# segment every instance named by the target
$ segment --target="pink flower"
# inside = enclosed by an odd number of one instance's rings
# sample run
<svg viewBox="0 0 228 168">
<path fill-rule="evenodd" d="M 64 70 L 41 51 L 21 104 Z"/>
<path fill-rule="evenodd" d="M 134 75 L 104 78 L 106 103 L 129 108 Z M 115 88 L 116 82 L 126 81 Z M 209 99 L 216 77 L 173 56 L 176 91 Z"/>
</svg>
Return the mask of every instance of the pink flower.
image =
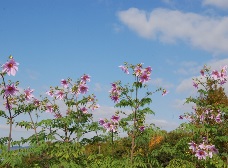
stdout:
<svg viewBox="0 0 228 168">
<path fill-rule="evenodd" d="M 64 91 L 60 90 L 56 93 L 56 99 L 58 99 L 62 100 L 64 97 L 64 93 L 65 95 Z"/>
<path fill-rule="evenodd" d="M 4 72 L 6 72 L 10 77 L 10 75 L 15 76 L 16 72 L 17 70 L 18 72 L 18 67 L 19 63 L 15 62 L 13 58 L 12 57 L 9 61 L 2 65 L 3 71 Z"/>
<path fill-rule="evenodd" d="M 92 110 L 95 110 L 99 108 L 100 106 L 101 105 L 97 104 L 92 106 Z"/>
<path fill-rule="evenodd" d="M 46 112 L 48 112 L 52 113 L 53 111 L 53 106 L 51 105 L 46 105 Z"/>
<path fill-rule="evenodd" d="M 197 159 L 206 159 L 206 157 L 208 154 L 203 150 L 197 150 L 195 156 L 199 158 Z"/>
<path fill-rule="evenodd" d="M 227 74 L 226 76 L 227 70 L 227 65 L 223 67 L 221 71 L 220 78 L 220 84 L 222 85 L 226 83 L 227 79 Z"/>
<path fill-rule="evenodd" d="M 55 116 L 54 117 L 57 119 L 58 118 L 62 118 L 62 114 L 58 113 L 53 115 Z"/>
<path fill-rule="evenodd" d="M 111 123 L 109 121 L 108 123 L 104 123 L 103 125 L 104 127 L 107 131 L 111 131 Z"/>
<path fill-rule="evenodd" d="M 117 126 L 112 124 L 110 126 L 110 131 L 115 132 L 117 131 Z"/>
<path fill-rule="evenodd" d="M 193 80 L 193 86 L 198 89 L 198 83 L 195 83 Z"/>
<path fill-rule="evenodd" d="M 106 130 L 112 132 L 110 131 L 116 132 L 117 128 L 117 127 L 109 122 L 108 123 L 104 123 L 103 126 Z"/>
<path fill-rule="evenodd" d="M 208 154 L 211 159 L 213 155 L 213 154 L 217 154 L 218 153 L 218 149 L 215 148 L 215 145 L 207 145 L 207 149 L 209 149 L 209 153 Z"/>
<path fill-rule="evenodd" d="M 18 91 L 14 85 L 15 84 L 11 84 L 7 85 L 4 89 L 6 91 L 4 92 L 5 96 L 7 96 L 11 95 L 12 96 L 16 94 L 17 91 L 18 93 Z"/>
<path fill-rule="evenodd" d="M 113 89 L 117 88 L 117 87 L 116 83 L 111 83 Z"/>
<path fill-rule="evenodd" d="M 150 67 L 145 68 L 144 72 L 147 72 L 145 73 L 151 74 L 152 70 L 153 69 L 149 66 Z"/>
<path fill-rule="evenodd" d="M 221 123 L 222 122 L 221 117 L 221 113 L 220 113 L 215 117 L 215 121 L 218 123 Z"/>
<path fill-rule="evenodd" d="M 202 149 L 206 149 L 206 147 L 204 143 L 204 142 L 198 146 L 200 147 L 198 148 Z"/>
<path fill-rule="evenodd" d="M 221 72 L 221 76 L 228 76 L 226 75 L 228 66 L 226 65 L 222 67 Z"/>
<path fill-rule="evenodd" d="M 84 75 L 81 77 L 81 81 L 84 83 L 88 82 L 86 81 L 90 82 L 90 76 L 85 74 L 86 75 Z"/>
<path fill-rule="evenodd" d="M 179 119 L 183 119 L 183 116 L 181 115 L 180 114 Z"/>
<path fill-rule="evenodd" d="M 149 74 L 145 72 L 143 73 L 139 76 L 140 81 L 139 79 L 139 82 L 144 83 L 149 81 L 150 79 L 150 74 Z"/>
<path fill-rule="evenodd" d="M 120 93 L 120 89 L 118 87 L 115 83 L 111 83 L 112 87 L 111 91 L 108 92 L 112 93 Z"/>
<path fill-rule="evenodd" d="M 100 119 L 99 122 L 99 124 L 103 126 L 105 123 L 104 119 Z"/>
<path fill-rule="evenodd" d="M 205 120 L 205 116 L 203 112 L 200 116 L 200 121 L 204 122 L 203 121 Z"/>
<path fill-rule="evenodd" d="M 169 93 L 168 92 L 166 89 L 163 89 L 162 97 L 163 96 L 164 96 Z"/>
<path fill-rule="evenodd" d="M 196 151 L 196 147 L 197 147 L 196 143 L 192 141 L 191 143 L 187 143 L 190 145 L 189 149 L 191 149 L 194 153 Z"/>
<path fill-rule="evenodd" d="M 86 94 L 88 91 L 88 87 L 85 85 L 80 85 L 79 88 L 79 92 L 82 94 Z"/>
<path fill-rule="evenodd" d="M 124 70 L 124 73 L 129 74 L 129 72 L 127 68 L 127 67 L 120 65 L 122 66 L 118 66 L 122 69 L 123 72 Z"/>
<path fill-rule="evenodd" d="M 11 110 L 12 109 L 12 105 L 11 104 L 6 102 L 5 105 L 5 107 L 8 111 L 10 109 Z"/>
<path fill-rule="evenodd" d="M 88 111 L 86 107 L 82 107 L 81 110 L 85 115 L 86 113 L 87 115 Z"/>
<path fill-rule="evenodd" d="M 69 87 L 68 86 L 68 81 L 64 79 L 61 80 L 61 85 L 65 88 Z"/>
<path fill-rule="evenodd" d="M 139 129 L 140 132 L 143 132 L 145 130 L 145 126 L 140 126 Z"/>
<path fill-rule="evenodd" d="M 120 118 L 120 116 L 114 115 L 111 117 L 111 119 L 114 123 L 118 123 L 118 122 Z"/>
<path fill-rule="evenodd" d="M 212 114 L 207 118 L 214 119 L 215 116 Z"/>
<path fill-rule="evenodd" d="M 52 90 L 48 91 L 47 90 L 46 94 L 52 97 L 54 96 L 54 91 Z"/>
<path fill-rule="evenodd" d="M 112 95 L 111 98 L 114 102 L 115 103 L 119 102 L 119 96 L 117 95 Z"/>
<path fill-rule="evenodd" d="M 141 66 L 138 66 L 134 68 L 134 74 L 137 76 L 141 76 L 143 70 L 142 70 Z M 149 70 L 149 69 L 148 68 L 148 70 Z"/>
<path fill-rule="evenodd" d="M 112 89 L 108 92 L 110 92 L 110 97 L 116 104 L 119 100 L 120 94 L 120 90 L 116 84 L 114 83 L 112 83 Z"/>
<path fill-rule="evenodd" d="M 220 80 L 220 85 L 222 85 L 226 83 L 226 79 L 222 80 Z"/>
<path fill-rule="evenodd" d="M 204 75 L 204 70 L 201 70 L 200 72 L 203 77 Z"/>
<path fill-rule="evenodd" d="M 211 75 L 214 80 L 218 80 L 220 78 L 220 74 L 219 73 L 217 70 L 213 70 L 212 73 L 212 75 Z"/>
<path fill-rule="evenodd" d="M 33 99 L 34 95 L 32 95 L 32 94 L 34 90 L 29 88 L 28 86 L 28 89 L 24 90 L 25 94 L 25 97 L 28 102 L 32 97 Z"/>
<path fill-rule="evenodd" d="M 40 105 L 40 101 L 39 100 L 34 98 L 33 100 L 33 104 L 36 106 L 39 106 Z"/>
</svg>

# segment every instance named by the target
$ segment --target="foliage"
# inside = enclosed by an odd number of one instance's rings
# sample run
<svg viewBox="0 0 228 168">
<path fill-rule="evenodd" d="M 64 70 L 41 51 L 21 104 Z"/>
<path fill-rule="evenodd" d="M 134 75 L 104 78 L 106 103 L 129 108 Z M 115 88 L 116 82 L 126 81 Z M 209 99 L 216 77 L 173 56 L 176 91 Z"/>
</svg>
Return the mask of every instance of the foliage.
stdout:
<svg viewBox="0 0 228 168">
<path fill-rule="evenodd" d="M 170 161 L 168 166 L 165 167 L 168 168 L 195 168 L 195 165 L 193 163 L 189 162 L 186 160 L 176 159 L 174 159 Z"/>
</svg>

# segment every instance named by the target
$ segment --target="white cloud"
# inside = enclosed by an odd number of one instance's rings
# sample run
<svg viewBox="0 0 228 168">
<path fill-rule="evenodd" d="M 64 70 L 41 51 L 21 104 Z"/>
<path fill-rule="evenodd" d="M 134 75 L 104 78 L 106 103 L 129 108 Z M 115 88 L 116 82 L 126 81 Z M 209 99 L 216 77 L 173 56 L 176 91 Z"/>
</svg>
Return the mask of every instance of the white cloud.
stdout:
<svg viewBox="0 0 228 168">
<path fill-rule="evenodd" d="M 182 93 L 187 91 L 188 93 L 192 95 L 193 94 L 197 91 L 195 91 L 193 85 L 193 81 L 192 78 L 189 78 L 182 80 L 178 86 L 177 85 L 176 90 L 178 93 Z M 194 76 L 193 78 L 195 78 Z"/>
<path fill-rule="evenodd" d="M 227 48 L 228 40 L 228 17 L 210 17 L 197 14 L 193 13 L 186 13 L 176 10 L 170 10 L 158 8 L 149 13 L 143 10 L 140 10 L 136 8 L 130 8 L 130 9 L 123 11 L 118 12 L 118 16 L 121 21 L 131 29 L 137 33 L 141 36 L 145 38 L 152 39 L 158 39 L 163 42 L 167 42 L 172 43 L 178 40 L 182 40 L 189 43 L 194 46 L 199 48 L 214 53 L 212 54 L 228 53 L 228 46 Z"/>
<path fill-rule="evenodd" d="M 159 87 L 165 88 L 168 89 L 173 87 L 174 85 L 172 83 L 165 81 L 161 78 L 155 78 L 157 79 L 152 79 L 150 82 L 151 84 L 156 86 Z"/>
<path fill-rule="evenodd" d="M 186 99 L 175 99 L 173 102 L 173 107 L 183 112 L 191 112 L 192 111 L 192 107 L 196 105 L 193 103 L 187 103 L 189 104 L 185 103 L 186 101 Z"/>
<path fill-rule="evenodd" d="M 192 75 L 198 73 L 202 67 L 198 65 L 198 63 L 191 61 L 186 62 L 188 61 L 179 63 L 177 64 L 180 65 L 180 69 L 179 69 L 175 71 L 174 72 L 178 74 L 187 75 Z"/>
<path fill-rule="evenodd" d="M 176 129 L 179 125 L 178 123 L 172 122 L 166 120 L 160 119 L 152 119 L 150 122 L 154 123 L 156 126 L 162 129 L 169 131 Z"/>
<path fill-rule="evenodd" d="M 203 0 L 203 5 L 209 5 L 216 6 L 216 7 L 224 9 L 228 9 L 228 0 Z"/>
<path fill-rule="evenodd" d="M 215 60 L 217 59 L 211 60 L 206 64 L 212 68 L 210 69 L 219 69 L 217 70 L 221 69 L 222 66 L 227 65 L 228 65 L 228 57 L 227 59 Z"/>
</svg>

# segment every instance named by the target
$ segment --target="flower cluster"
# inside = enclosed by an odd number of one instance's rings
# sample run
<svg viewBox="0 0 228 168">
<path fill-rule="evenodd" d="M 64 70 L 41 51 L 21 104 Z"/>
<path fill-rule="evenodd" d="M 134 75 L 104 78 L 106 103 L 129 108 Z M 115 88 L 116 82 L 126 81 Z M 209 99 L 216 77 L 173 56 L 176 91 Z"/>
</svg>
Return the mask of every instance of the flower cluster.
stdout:
<svg viewBox="0 0 228 168">
<path fill-rule="evenodd" d="M 227 71 L 227 66 L 228 68 L 227 64 L 226 66 L 223 66 L 221 70 L 222 71 L 213 70 L 211 76 L 213 79 L 219 81 L 220 85 L 222 85 L 226 83 L 227 79 L 227 73 L 226 75 Z"/>
<path fill-rule="evenodd" d="M 144 69 L 142 68 L 142 64 L 143 63 L 139 64 L 134 68 L 134 72 L 133 74 L 138 77 L 139 77 L 139 82 L 144 83 L 148 82 L 151 78 L 150 77 L 152 70 L 152 68 L 150 66 Z"/>
<path fill-rule="evenodd" d="M 87 85 L 86 84 L 87 80 L 89 83 L 90 79 L 90 76 L 85 74 L 81 77 L 81 80 L 77 82 L 77 84 L 72 85 L 70 82 L 69 80 L 63 79 L 61 81 L 62 88 L 52 89 L 46 92 L 46 94 L 52 97 L 56 97 L 55 98 L 60 100 L 64 99 L 65 95 L 66 97 L 66 92 L 69 92 L 67 91 L 69 90 L 65 91 L 65 89 L 70 89 L 69 88 L 70 83 L 72 86 L 71 91 L 72 94 L 76 94 L 77 95 L 82 94 L 86 94 L 89 90 Z"/>
<path fill-rule="evenodd" d="M 214 81 L 218 82 L 218 84 L 222 85 L 226 83 L 227 81 L 228 76 L 227 75 L 227 70 L 228 66 L 226 65 L 222 67 L 220 71 L 216 70 L 214 70 L 210 73 L 207 72 L 209 72 L 210 69 L 206 66 L 204 66 L 204 67 L 200 72 L 201 76 L 206 77 L 204 78 L 210 79 Z M 195 81 L 193 81 L 193 86 L 198 89 L 198 86 L 199 82 Z M 206 72 L 209 74 L 206 75 Z"/>
<path fill-rule="evenodd" d="M 124 70 L 124 73 L 129 74 L 128 68 L 125 66 L 121 65 L 118 67 L 122 69 L 123 72 Z"/>
<path fill-rule="evenodd" d="M 140 63 L 142 64 L 138 64 L 135 66 L 131 66 L 133 65 L 129 66 L 133 69 L 133 75 L 134 75 L 139 78 L 139 82 L 141 83 L 145 83 L 149 81 L 151 79 L 150 77 L 152 70 L 152 69 L 149 65 L 147 68 L 143 68 L 142 65 L 144 64 Z M 128 68 L 127 64 L 126 66 L 120 65 L 122 66 L 118 66 L 127 74 L 129 74 Z"/>
<path fill-rule="evenodd" d="M 219 110 L 206 109 L 201 112 L 202 113 L 197 112 L 201 110 L 194 108 L 195 112 L 191 114 L 180 115 L 179 118 L 180 119 L 185 119 L 192 123 L 196 122 L 201 123 L 208 123 L 213 122 L 211 123 L 215 122 L 218 123 L 218 124 L 222 122 L 222 119 L 221 118 L 223 113 Z"/>
<path fill-rule="evenodd" d="M 118 103 L 121 93 L 121 87 L 116 83 L 112 83 L 112 85 L 111 83 L 112 87 L 110 91 L 109 90 L 110 94 L 110 98 L 115 102 L 113 103 Z"/>
<path fill-rule="evenodd" d="M 107 130 L 108 131 L 112 132 L 116 132 L 117 131 L 117 127 L 120 119 L 120 116 L 116 115 L 114 115 L 112 116 L 110 121 L 106 119 L 100 119 L 99 122 L 100 125 L 104 127 L 103 128 Z"/>
<path fill-rule="evenodd" d="M 137 64 L 138 65 L 133 65 L 125 63 L 125 65 L 120 65 L 119 67 L 124 73 L 129 74 L 129 70 L 127 69 L 131 68 L 133 70 L 133 74 L 136 78 L 137 76 L 137 82 L 141 82 L 139 83 L 144 84 L 150 80 L 151 80 L 150 75 L 151 77 L 152 70 L 153 69 L 149 66 L 145 68 L 143 68 L 143 63 Z M 116 90 L 116 86 L 112 84 L 112 88 L 110 97 L 115 103 L 119 101 L 120 94 L 119 90 Z M 169 93 L 166 89 L 163 89 L 162 92 L 162 96 L 164 96 Z"/>
<path fill-rule="evenodd" d="M 61 82 L 61 86 L 63 87 L 55 87 L 54 89 L 52 86 L 50 90 L 45 93 L 50 96 L 56 100 L 62 100 L 66 102 L 70 100 L 75 101 L 77 101 L 79 95 L 82 94 L 86 94 L 88 91 L 89 90 L 87 85 L 85 84 L 88 82 L 90 82 L 90 76 L 85 74 L 75 83 L 73 83 L 72 84 L 71 79 L 65 80 L 67 79 L 62 79 Z M 81 103 L 73 104 L 77 106 L 77 110 L 82 112 L 83 114 L 87 114 L 89 109 L 93 111 L 94 110 L 100 107 L 98 106 L 100 105 L 96 104 L 96 96 L 92 94 L 87 97 L 83 97 L 83 101 L 81 101 L 85 103 Z M 58 118 L 62 117 L 62 114 L 60 113 L 58 108 L 56 104 L 48 103 L 46 101 L 46 105 L 45 108 L 46 112 L 54 113 L 57 119 Z M 67 115 L 74 111 L 73 109 L 68 108 L 66 112 Z"/>
<path fill-rule="evenodd" d="M 200 145 L 196 144 L 193 140 L 191 143 L 187 143 L 190 145 L 189 147 L 198 159 L 205 159 L 205 161 L 207 157 L 212 158 L 213 156 L 213 154 L 217 154 L 218 153 L 218 149 L 215 148 L 215 145 L 206 144 L 204 139 L 203 143 L 199 144 Z"/>
</svg>

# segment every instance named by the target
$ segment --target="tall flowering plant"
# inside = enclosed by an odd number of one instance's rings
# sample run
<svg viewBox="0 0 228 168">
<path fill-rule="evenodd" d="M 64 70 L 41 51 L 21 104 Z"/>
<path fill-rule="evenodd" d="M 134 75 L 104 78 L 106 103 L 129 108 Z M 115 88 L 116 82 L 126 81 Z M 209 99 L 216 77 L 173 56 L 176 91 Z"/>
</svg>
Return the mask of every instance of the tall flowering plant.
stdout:
<svg viewBox="0 0 228 168">
<path fill-rule="evenodd" d="M 132 85 L 128 84 L 124 85 L 119 81 L 111 83 L 110 97 L 114 102 L 116 107 L 128 107 L 131 109 L 131 113 L 129 114 L 122 112 L 122 113 L 126 114 L 126 117 L 121 119 L 120 124 L 124 131 L 127 131 L 132 140 L 131 147 L 131 163 L 133 162 L 134 150 L 136 146 L 135 141 L 138 136 L 145 130 L 145 120 L 146 114 L 155 114 L 150 108 L 145 106 L 151 104 L 152 100 L 150 96 L 154 93 L 163 89 L 159 88 L 153 92 L 149 92 L 147 84 L 151 79 L 152 68 L 149 66 L 144 68 L 142 63 L 134 65 L 126 63 L 123 65 L 119 66 L 124 73 L 128 75 L 130 74 L 130 70 L 132 75 L 134 79 Z M 168 94 L 164 88 L 162 95 Z M 144 96 L 143 94 L 144 90 L 146 92 Z"/>
<path fill-rule="evenodd" d="M 188 143 L 190 151 L 200 160 L 207 160 L 219 153 L 221 157 L 225 153 L 227 153 L 227 145 L 224 145 L 228 143 L 227 133 L 228 129 L 227 125 L 228 103 L 228 98 L 224 91 L 223 87 L 227 81 L 227 66 L 223 66 L 220 70 L 214 70 L 211 72 L 207 66 L 203 66 L 205 67 L 200 71 L 201 77 L 199 78 L 193 79 L 193 85 L 199 94 L 199 96 L 195 98 L 191 97 L 187 98 L 186 103 L 193 102 L 197 106 L 193 107 L 194 112 L 190 113 L 186 113 L 185 115 L 180 116 L 180 119 L 186 119 L 190 122 L 187 126 L 193 134 L 193 141 Z"/>
<path fill-rule="evenodd" d="M 10 149 L 12 138 L 12 127 L 16 117 L 22 113 L 29 113 L 30 117 L 32 117 L 31 114 L 32 111 L 38 109 L 37 100 L 34 96 L 33 93 L 34 90 L 29 87 L 28 88 L 23 90 L 19 88 L 19 81 L 13 82 L 10 79 L 7 85 L 6 80 L 5 82 L 6 75 L 11 76 L 15 76 L 18 70 L 18 65 L 20 64 L 16 62 L 12 56 L 10 56 L 8 61 L 4 64 L 1 66 L 2 70 L 0 73 L 2 79 L 2 83 L 0 85 L 1 90 L 1 94 L 3 98 L 3 105 L 4 109 L 0 111 L 0 116 L 7 119 L 7 122 L 9 125 L 8 148 L 8 152 Z M 36 133 L 36 128 L 34 127 Z M 33 125 L 34 126 L 34 122 Z"/>
<path fill-rule="evenodd" d="M 43 120 L 38 124 L 45 129 L 49 129 L 49 136 L 55 139 L 59 139 L 59 138 L 65 142 L 68 142 L 74 140 L 80 141 L 78 140 L 85 134 L 93 130 L 97 125 L 97 124 L 93 122 L 92 118 L 92 114 L 91 112 L 99 108 L 95 94 L 88 95 L 89 88 L 87 84 L 90 80 L 90 76 L 85 74 L 81 78 L 74 82 L 70 78 L 61 80 L 61 86 L 51 87 L 46 93 L 48 97 L 45 97 L 42 103 L 42 110 L 53 116 L 53 119 Z M 63 134 L 60 133 L 63 132 Z"/>
</svg>

